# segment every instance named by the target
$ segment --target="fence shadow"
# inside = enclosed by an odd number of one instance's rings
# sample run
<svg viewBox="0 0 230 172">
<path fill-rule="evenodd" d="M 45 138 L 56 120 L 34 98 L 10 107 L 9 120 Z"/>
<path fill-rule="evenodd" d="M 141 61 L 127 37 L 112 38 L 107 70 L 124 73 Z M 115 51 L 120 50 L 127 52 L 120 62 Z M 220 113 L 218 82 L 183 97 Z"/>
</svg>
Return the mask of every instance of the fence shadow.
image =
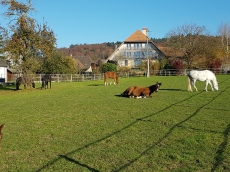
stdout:
<svg viewBox="0 0 230 172">
<path fill-rule="evenodd" d="M 228 136 L 230 132 L 230 123 L 229 123 L 226 128 L 224 132 L 223 133 L 224 138 L 222 143 L 219 146 L 217 152 L 216 150 L 216 155 L 214 159 L 215 161 L 214 165 L 213 163 L 213 169 L 212 167 L 211 172 L 213 172 L 217 170 L 217 169 L 222 163 L 224 159 L 223 154 L 226 149 L 226 148 L 228 144 Z M 224 166 L 223 165 L 223 170 L 230 170 L 228 167 Z"/>
<path fill-rule="evenodd" d="M 118 134 L 134 125 L 135 124 L 141 121 L 146 122 L 152 122 L 148 118 L 163 112 L 178 104 L 182 104 L 181 103 L 199 95 L 200 93 L 201 95 L 203 91 L 201 92 L 197 92 L 189 97 L 185 99 L 178 102 L 172 104 L 152 114 L 139 118 L 127 125 L 120 129 L 101 138 L 76 149 L 72 151 L 68 152 L 64 155 L 58 155 L 58 157 L 50 161 L 39 169 L 36 171 L 39 172 L 43 170 L 52 165 L 61 159 L 65 159 L 68 161 L 72 162 L 88 169 L 95 172 L 96 171 L 100 171 L 85 164 L 83 164 L 76 160 L 68 157 L 69 156 L 83 149 L 88 148 L 88 147 L 103 141 L 117 134 Z M 139 155 L 132 159 L 130 159 L 128 163 L 122 165 L 116 169 L 111 170 L 111 171 L 116 172 L 122 171 L 134 163 L 147 153 L 149 151 L 155 147 L 160 144 L 167 138 L 168 138 L 173 131 L 175 129 L 198 114 L 203 108 L 212 102 L 221 94 L 226 90 L 222 90 L 224 91 L 221 91 L 207 103 L 201 106 L 192 114 L 185 119 L 177 123 L 170 128 L 169 129 L 161 138 L 159 138 L 157 142 L 151 145 L 143 151 L 139 153 Z M 224 132 L 224 136 L 225 136 L 223 143 L 220 145 L 218 150 L 216 154 L 216 162 L 213 166 L 213 171 L 218 167 L 223 160 L 219 158 L 223 153 L 227 145 L 228 140 L 228 136 L 230 129 L 230 124 L 229 124 Z"/>
<path fill-rule="evenodd" d="M 182 103 L 182 102 L 192 98 L 192 97 L 196 96 L 201 93 L 196 94 L 192 95 L 188 98 L 183 100 L 176 103 L 170 105 L 159 111 L 149 115 L 139 118 L 127 125 L 122 128 L 121 129 L 109 134 L 110 135 L 108 135 L 83 146 L 79 148 L 69 152 L 64 155 L 60 155 L 49 162 L 39 169 L 36 171 L 39 172 L 43 170 L 52 165 L 61 159 L 65 158 L 67 160 L 75 163 L 85 167 L 87 168 L 91 168 L 86 165 L 81 163 L 78 161 L 68 157 L 69 156 L 81 150 L 105 140 L 117 134 L 118 134 L 134 125 L 135 124 L 141 121 L 144 121 L 153 116 L 158 114 L 159 113 L 163 112 L 168 109 L 176 105 L 177 104 Z M 174 128 L 175 128 L 182 123 L 188 120 L 196 114 L 194 114 L 192 115 L 183 121 L 173 126 L 157 143 L 151 146 L 144 151 L 140 153 L 140 155 L 132 160 L 129 161 L 129 163 L 124 165 L 120 167 L 116 170 L 112 170 L 112 171 L 117 172 L 122 170 L 132 164 L 140 158 L 151 149 L 155 146 L 157 145 L 170 135 Z"/>
</svg>

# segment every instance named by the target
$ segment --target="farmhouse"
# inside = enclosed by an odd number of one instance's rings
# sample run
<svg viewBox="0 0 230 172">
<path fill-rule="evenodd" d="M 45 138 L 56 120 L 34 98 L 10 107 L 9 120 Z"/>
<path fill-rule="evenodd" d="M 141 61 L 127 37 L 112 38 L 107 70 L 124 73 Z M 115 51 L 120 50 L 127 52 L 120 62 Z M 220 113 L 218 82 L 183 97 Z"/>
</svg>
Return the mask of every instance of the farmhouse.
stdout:
<svg viewBox="0 0 230 172">
<path fill-rule="evenodd" d="M 142 30 L 143 31 L 137 30 L 130 36 L 108 57 L 107 61 L 115 61 L 119 67 L 125 66 L 129 67 L 134 68 L 138 67 L 141 63 L 149 58 L 153 62 L 160 59 L 165 58 L 165 55 L 156 46 L 149 38 L 147 34 L 149 32 L 147 28 L 143 28 Z"/>
<path fill-rule="evenodd" d="M 79 71 L 79 73 L 91 73 L 93 69 L 96 69 L 97 65 L 96 67 L 96 63 L 89 57 L 87 56 L 79 56 L 77 57 L 72 57 L 75 59 L 77 67 L 78 67 Z"/>
</svg>

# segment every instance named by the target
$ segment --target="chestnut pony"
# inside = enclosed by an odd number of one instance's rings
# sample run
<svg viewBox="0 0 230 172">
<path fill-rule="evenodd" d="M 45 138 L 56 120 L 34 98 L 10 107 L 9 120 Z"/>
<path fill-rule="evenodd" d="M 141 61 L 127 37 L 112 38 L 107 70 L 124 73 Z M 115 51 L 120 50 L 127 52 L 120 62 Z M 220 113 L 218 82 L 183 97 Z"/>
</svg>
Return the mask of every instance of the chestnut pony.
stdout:
<svg viewBox="0 0 230 172">
<path fill-rule="evenodd" d="M 157 82 L 155 85 L 152 85 L 148 87 L 132 86 L 126 89 L 121 95 L 125 97 L 131 97 L 129 98 L 133 97 L 138 98 L 143 98 L 147 97 L 148 98 L 153 96 L 151 96 L 153 92 L 158 92 L 159 89 L 161 85 L 162 84 Z"/>
<path fill-rule="evenodd" d="M 110 79 L 110 86 L 112 84 L 112 80 L 114 80 L 114 85 L 118 84 L 118 74 L 116 72 L 110 71 L 108 71 L 104 73 L 104 82 L 105 86 L 108 85 L 108 82 L 107 82 L 110 77 L 111 81 Z"/>
</svg>

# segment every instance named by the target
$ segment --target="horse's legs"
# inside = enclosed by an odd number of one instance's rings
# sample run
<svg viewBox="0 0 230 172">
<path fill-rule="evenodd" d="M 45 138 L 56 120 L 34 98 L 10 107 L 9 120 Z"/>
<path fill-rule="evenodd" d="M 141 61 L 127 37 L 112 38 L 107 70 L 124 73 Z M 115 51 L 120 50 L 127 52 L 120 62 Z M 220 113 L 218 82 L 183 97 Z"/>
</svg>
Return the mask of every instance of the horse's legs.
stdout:
<svg viewBox="0 0 230 172">
<path fill-rule="evenodd" d="M 197 87 L 195 85 L 196 80 L 193 80 L 192 85 L 193 83 L 193 85 L 196 90 L 197 91 L 198 91 Z"/>
<path fill-rule="evenodd" d="M 206 85 L 205 90 L 207 91 L 208 84 L 210 84 L 212 91 L 215 91 L 213 89 L 212 82 L 211 84 L 210 80 L 206 80 Z"/>
<path fill-rule="evenodd" d="M 104 84 L 106 87 L 107 83 L 107 78 L 105 78 L 104 80 Z"/>
</svg>

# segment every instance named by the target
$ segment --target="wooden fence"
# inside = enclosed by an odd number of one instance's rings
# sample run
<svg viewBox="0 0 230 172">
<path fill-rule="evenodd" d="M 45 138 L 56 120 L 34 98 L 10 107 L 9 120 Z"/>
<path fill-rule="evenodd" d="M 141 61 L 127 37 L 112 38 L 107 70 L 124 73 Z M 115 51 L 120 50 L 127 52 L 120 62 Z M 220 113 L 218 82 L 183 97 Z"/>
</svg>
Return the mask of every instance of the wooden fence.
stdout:
<svg viewBox="0 0 230 172">
<path fill-rule="evenodd" d="M 104 78 L 104 74 L 52 74 L 52 81 L 55 82 L 80 82 L 96 80 L 103 80 Z M 188 69 L 174 70 L 167 70 L 169 69 L 166 70 L 150 71 L 150 74 L 155 73 L 156 76 L 185 76 L 188 71 L 190 71 Z M 119 77 L 125 78 L 134 77 L 146 77 L 146 71 L 133 71 L 131 72 L 119 72 Z M 44 74 L 34 74 L 33 77 L 35 82 L 37 82 L 41 83 L 41 79 Z M 212 71 L 216 74 L 230 74 L 230 73 L 227 72 L 220 69 L 212 69 Z M 6 82 L 15 82 L 16 80 L 19 76 L 18 74 L 12 74 L 12 75 L 8 81 Z"/>
</svg>

